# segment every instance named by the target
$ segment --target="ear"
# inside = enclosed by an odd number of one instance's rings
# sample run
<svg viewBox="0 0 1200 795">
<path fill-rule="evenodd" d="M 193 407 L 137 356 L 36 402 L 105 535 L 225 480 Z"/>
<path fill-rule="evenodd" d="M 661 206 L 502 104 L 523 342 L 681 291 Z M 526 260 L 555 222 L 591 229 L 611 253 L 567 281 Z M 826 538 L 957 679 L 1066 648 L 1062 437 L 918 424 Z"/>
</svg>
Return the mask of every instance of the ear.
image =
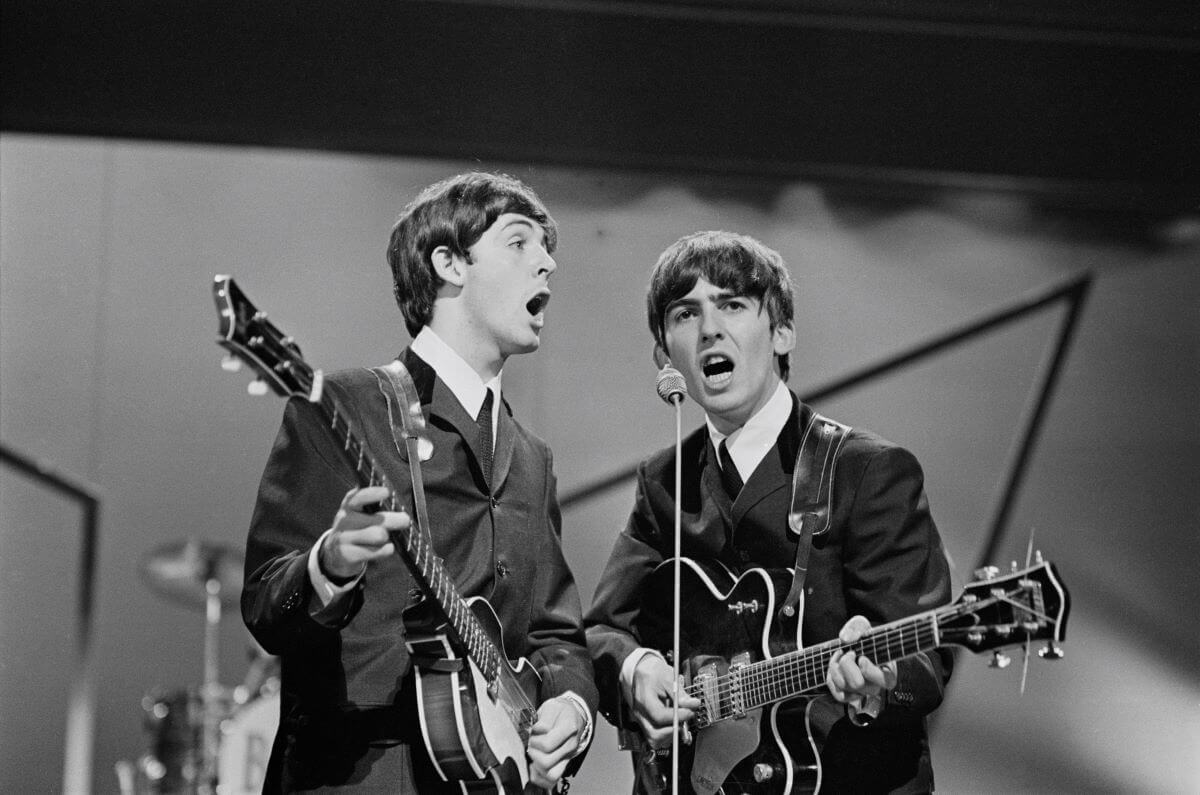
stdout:
<svg viewBox="0 0 1200 795">
<path fill-rule="evenodd" d="M 448 246 L 443 245 L 437 247 L 430 255 L 430 260 L 435 272 L 444 282 L 461 288 L 465 281 L 465 272 L 466 264 L 463 260 L 452 253 Z"/>
<path fill-rule="evenodd" d="M 794 326 L 788 325 L 778 324 L 773 332 L 773 350 L 776 355 L 780 355 L 791 352 L 795 345 L 795 337 Z"/>
<path fill-rule="evenodd" d="M 652 356 L 656 368 L 661 370 L 664 367 L 671 364 L 669 356 L 662 346 L 657 344 L 653 347 Z"/>
</svg>

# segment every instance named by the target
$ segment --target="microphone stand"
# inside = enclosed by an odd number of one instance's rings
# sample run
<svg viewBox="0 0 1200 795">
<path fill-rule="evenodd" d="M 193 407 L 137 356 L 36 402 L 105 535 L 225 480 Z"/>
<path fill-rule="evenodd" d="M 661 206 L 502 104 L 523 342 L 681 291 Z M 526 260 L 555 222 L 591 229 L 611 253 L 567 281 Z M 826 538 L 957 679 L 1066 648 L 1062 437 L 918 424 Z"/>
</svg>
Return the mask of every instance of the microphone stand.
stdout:
<svg viewBox="0 0 1200 795">
<path fill-rule="evenodd" d="M 679 741 L 680 658 L 681 568 L 681 513 L 680 500 L 682 484 L 682 457 L 681 432 L 682 414 L 681 407 L 683 396 L 677 393 L 670 396 L 675 409 L 676 433 L 674 503 L 674 549 L 673 628 L 673 651 L 672 660 L 673 668 L 672 725 L 672 793 L 678 793 L 679 755 Z"/>
<path fill-rule="evenodd" d="M 680 372 L 668 363 L 662 366 L 656 380 L 656 391 L 663 400 L 674 407 L 676 424 L 674 506 L 673 601 L 672 610 L 673 616 L 672 666 L 673 674 L 672 697 L 672 742 L 671 793 L 678 792 L 680 727 L 679 717 L 681 644 L 680 640 L 681 584 L 681 505 L 680 500 L 682 488 L 682 416 L 681 405 L 687 393 L 685 380 Z"/>
</svg>

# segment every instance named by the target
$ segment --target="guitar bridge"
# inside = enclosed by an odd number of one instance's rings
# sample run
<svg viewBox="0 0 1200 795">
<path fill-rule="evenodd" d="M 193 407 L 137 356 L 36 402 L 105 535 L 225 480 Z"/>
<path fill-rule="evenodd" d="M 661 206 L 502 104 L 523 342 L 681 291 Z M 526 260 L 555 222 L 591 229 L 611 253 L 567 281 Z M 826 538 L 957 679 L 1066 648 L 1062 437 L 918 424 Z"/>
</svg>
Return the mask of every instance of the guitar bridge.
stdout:
<svg viewBox="0 0 1200 795">
<path fill-rule="evenodd" d="M 748 602 L 744 601 L 735 602 L 727 605 L 727 609 L 740 615 L 744 612 L 748 612 L 752 614 L 757 613 L 763 605 L 756 599 Z"/>
</svg>

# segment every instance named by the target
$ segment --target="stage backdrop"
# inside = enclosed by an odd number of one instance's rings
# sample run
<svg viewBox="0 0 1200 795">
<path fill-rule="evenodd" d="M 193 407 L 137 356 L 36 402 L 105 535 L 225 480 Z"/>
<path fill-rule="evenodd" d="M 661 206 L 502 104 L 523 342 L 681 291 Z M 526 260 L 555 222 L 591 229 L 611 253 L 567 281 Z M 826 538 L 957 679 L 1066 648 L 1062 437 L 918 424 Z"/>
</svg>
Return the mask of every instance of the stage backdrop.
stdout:
<svg viewBox="0 0 1200 795">
<path fill-rule="evenodd" d="M 241 547 L 259 476 L 283 407 L 278 399 L 248 397 L 245 376 L 221 371 L 210 285 L 214 274 L 228 272 L 321 369 L 384 363 L 408 342 L 391 291 L 383 253 L 391 224 L 405 202 L 435 179 L 470 168 L 509 170 L 535 185 L 561 225 L 561 241 L 542 351 L 509 363 L 505 392 L 518 416 L 553 445 L 562 492 L 624 468 L 673 438 L 670 412 L 656 397 L 642 299 L 649 269 L 659 252 L 682 234 L 701 229 L 735 230 L 755 235 L 782 253 L 798 282 L 797 337 L 790 385 L 801 392 L 1087 268 L 1097 279 L 997 564 L 1024 559 L 1028 538 L 1060 567 L 1074 599 L 1064 661 L 1030 660 L 1023 693 L 1021 658 L 1006 670 L 989 670 L 983 657 L 963 657 L 932 734 L 938 785 L 945 792 L 1124 791 L 1193 792 L 1200 788 L 1200 642 L 1192 624 L 1200 599 L 1194 568 L 1199 557 L 1200 247 L 1195 229 L 1181 224 L 1142 236 L 1033 209 L 1018 197 L 959 192 L 917 203 L 848 196 L 819 185 L 674 178 L 481 162 L 454 162 L 7 135 L 0 142 L 0 440 L 99 486 L 103 499 L 94 645 L 96 791 L 116 791 L 115 763 L 145 753 L 143 695 L 181 691 L 202 681 L 203 615 L 155 595 L 139 577 L 139 564 L 152 549 L 191 538 Z M 929 496 L 961 586 L 976 561 L 1015 428 L 1058 315 L 1048 313 L 818 406 L 841 421 L 873 429 L 913 450 L 925 466 Z M 72 664 L 79 516 L 10 469 L 0 471 L 0 791 L 48 791 L 60 787 L 67 672 Z M 563 540 L 586 602 L 631 504 L 631 483 L 565 513 Z M 631 777 L 612 730 L 604 726 L 572 792 L 624 791 Z M 235 613 L 221 626 L 220 680 L 233 686 L 244 678 L 252 643 Z"/>
</svg>

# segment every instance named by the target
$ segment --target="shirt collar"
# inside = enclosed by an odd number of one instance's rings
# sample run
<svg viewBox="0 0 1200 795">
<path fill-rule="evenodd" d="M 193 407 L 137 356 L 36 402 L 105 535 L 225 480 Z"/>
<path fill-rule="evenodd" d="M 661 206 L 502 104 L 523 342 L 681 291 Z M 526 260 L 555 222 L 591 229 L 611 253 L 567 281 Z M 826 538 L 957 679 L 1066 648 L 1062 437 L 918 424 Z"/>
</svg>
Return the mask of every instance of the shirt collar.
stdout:
<svg viewBox="0 0 1200 795">
<path fill-rule="evenodd" d="M 781 380 L 769 401 L 741 427 L 727 436 L 717 430 L 710 419 L 706 417 L 708 431 L 715 450 L 724 439 L 731 456 L 744 482 L 749 477 L 776 442 L 791 414 L 792 404 L 790 392 Z"/>
<path fill-rule="evenodd" d="M 410 347 L 413 353 L 430 365 L 436 374 L 450 390 L 471 418 L 477 417 L 489 387 L 494 392 L 493 405 L 499 407 L 502 373 L 498 374 L 485 384 L 474 369 L 455 351 L 429 327 L 425 325 L 414 339 Z M 498 411 L 493 409 L 493 426 L 498 416 Z"/>
</svg>

